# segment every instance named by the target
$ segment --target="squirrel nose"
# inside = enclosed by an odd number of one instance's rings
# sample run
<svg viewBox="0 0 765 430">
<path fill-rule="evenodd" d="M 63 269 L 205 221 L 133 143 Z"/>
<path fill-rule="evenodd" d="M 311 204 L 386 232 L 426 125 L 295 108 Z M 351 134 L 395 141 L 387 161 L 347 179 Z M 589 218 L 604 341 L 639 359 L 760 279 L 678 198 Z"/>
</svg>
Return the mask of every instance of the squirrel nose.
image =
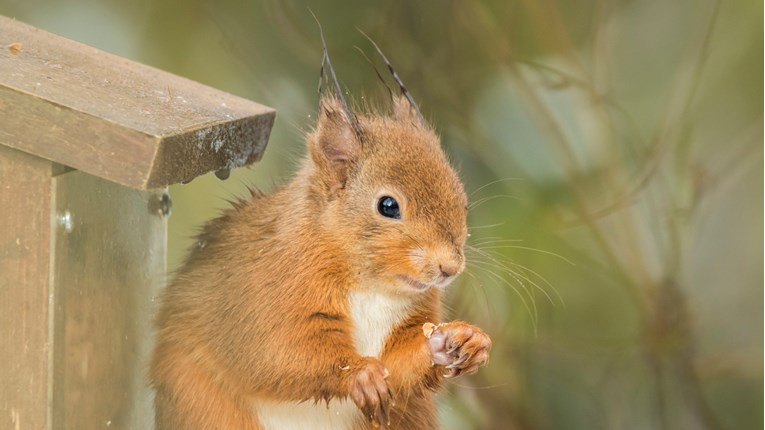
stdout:
<svg viewBox="0 0 765 430">
<path fill-rule="evenodd" d="M 443 262 L 439 264 L 439 267 L 442 277 L 447 278 L 454 276 L 459 273 L 460 269 L 460 264 L 456 262 Z"/>
</svg>

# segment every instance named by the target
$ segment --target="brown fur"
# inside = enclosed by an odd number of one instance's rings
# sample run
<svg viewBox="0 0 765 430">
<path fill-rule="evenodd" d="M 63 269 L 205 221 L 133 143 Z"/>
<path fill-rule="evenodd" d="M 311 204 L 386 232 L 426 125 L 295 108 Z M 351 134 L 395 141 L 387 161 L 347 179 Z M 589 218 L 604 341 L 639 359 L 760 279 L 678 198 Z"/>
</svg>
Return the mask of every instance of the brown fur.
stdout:
<svg viewBox="0 0 765 430">
<path fill-rule="evenodd" d="M 351 397 L 368 417 L 380 422 L 389 411 L 391 428 L 417 430 L 438 428 L 433 396 L 447 370 L 432 363 L 432 353 L 421 327 L 425 322 L 441 322 L 439 287 L 420 291 L 396 278 L 401 275 L 429 284 L 447 270 L 456 275 L 464 266 L 462 253 L 466 235 L 466 198 L 461 182 L 442 153 L 436 134 L 416 116 L 405 98 L 395 100 L 392 117 L 373 114 L 358 117 L 361 135 L 352 132 L 347 115 L 335 98 L 323 98 L 317 128 L 307 136 L 309 156 L 293 181 L 269 195 L 253 195 L 206 225 L 183 268 L 163 294 L 157 321 L 158 337 L 151 365 L 151 381 L 156 390 L 157 429 L 261 429 L 250 403 L 255 399 L 279 401 L 322 401 Z M 349 313 L 348 292 L 371 283 L 389 294 L 407 297 L 413 304 L 411 313 L 388 336 L 381 357 L 361 357 L 354 347 L 354 326 Z M 381 193 L 397 198 L 403 217 L 398 222 L 378 215 L 375 205 Z M 487 351 L 491 342 L 476 328 L 464 325 L 475 332 L 477 345 Z M 485 360 L 472 357 L 461 369 L 473 370 Z M 396 398 L 393 406 L 385 393 L 386 385 Z M 359 419 L 359 429 L 372 427 L 369 422 Z M 417 258 L 410 258 L 412 249 L 421 249 Z"/>
</svg>

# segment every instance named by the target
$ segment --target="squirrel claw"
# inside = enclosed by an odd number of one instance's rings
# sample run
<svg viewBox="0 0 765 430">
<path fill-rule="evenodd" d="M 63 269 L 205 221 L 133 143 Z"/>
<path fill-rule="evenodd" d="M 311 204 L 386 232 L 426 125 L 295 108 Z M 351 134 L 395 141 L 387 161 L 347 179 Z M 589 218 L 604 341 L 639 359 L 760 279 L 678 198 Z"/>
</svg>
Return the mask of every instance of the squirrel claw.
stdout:
<svg viewBox="0 0 765 430">
<path fill-rule="evenodd" d="M 387 425 L 390 419 L 390 410 L 393 400 L 393 394 L 385 380 L 389 376 L 389 372 L 379 360 L 371 357 L 364 357 L 351 381 L 350 396 L 359 409 L 361 409 L 373 427 L 376 428 Z"/>
<path fill-rule="evenodd" d="M 469 355 L 467 354 L 463 354 L 459 359 L 446 366 L 444 366 L 448 369 L 454 369 L 458 367 L 464 363 L 469 357 Z"/>
</svg>

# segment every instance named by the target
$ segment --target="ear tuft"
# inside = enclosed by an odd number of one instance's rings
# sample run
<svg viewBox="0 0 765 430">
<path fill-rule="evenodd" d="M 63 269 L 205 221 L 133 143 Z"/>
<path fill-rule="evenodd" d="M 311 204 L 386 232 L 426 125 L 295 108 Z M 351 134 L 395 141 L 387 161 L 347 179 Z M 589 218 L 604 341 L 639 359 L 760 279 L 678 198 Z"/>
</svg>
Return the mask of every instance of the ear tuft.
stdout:
<svg viewBox="0 0 765 430">
<path fill-rule="evenodd" d="M 393 116 L 396 120 L 401 121 L 408 122 L 416 126 L 428 128 L 429 126 L 422 117 L 419 111 L 415 108 L 407 97 L 403 94 L 392 97 L 392 104 Z"/>
<path fill-rule="evenodd" d="M 325 96 L 320 100 L 319 117 L 316 129 L 309 139 L 309 149 L 310 155 L 320 173 L 324 174 L 327 184 L 331 190 L 343 189 L 347 181 L 350 169 L 359 159 L 361 151 L 361 143 L 354 127 L 357 123 L 354 118 L 348 118 L 349 114 L 340 100 L 333 96 Z"/>
</svg>

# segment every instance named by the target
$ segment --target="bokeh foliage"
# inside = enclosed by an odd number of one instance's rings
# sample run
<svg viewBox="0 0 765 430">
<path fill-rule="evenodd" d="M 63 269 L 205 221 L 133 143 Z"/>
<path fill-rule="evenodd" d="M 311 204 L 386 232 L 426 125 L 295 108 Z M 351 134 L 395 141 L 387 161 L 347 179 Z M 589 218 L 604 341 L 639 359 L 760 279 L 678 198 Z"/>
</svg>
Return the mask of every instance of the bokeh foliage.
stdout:
<svg viewBox="0 0 765 430">
<path fill-rule="evenodd" d="M 371 35 L 386 51 L 428 117 L 434 122 L 471 195 L 471 265 L 449 294 L 450 313 L 485 327 L 495 340 L 491 365 L 474 377 L 457 381 L 440 400 L 444 429 L 734 429 L 763 427 L 763 46 L 762 1 L 660 0 L 358 1 L 152 0 L 0 0 L 0 13 L 92 45 L 278 108 L 277 122 L 263 162 L 236 172 L 224 183 L 209 175 L 172 189 L 174 211 L 170 221 L 171 268 L 179 265 L 198 225 L 213 216 L 249 184 L 267 190 L 288 179 L 304 151 L 302 133 L 313 124 L 321 47 L 308 5 L 321 20 L 339 78 L 355 100 L 383 104 L 385 96 L 375 74 L 354 46 L 373 52 L 356 27 Z"/>
</svg>

